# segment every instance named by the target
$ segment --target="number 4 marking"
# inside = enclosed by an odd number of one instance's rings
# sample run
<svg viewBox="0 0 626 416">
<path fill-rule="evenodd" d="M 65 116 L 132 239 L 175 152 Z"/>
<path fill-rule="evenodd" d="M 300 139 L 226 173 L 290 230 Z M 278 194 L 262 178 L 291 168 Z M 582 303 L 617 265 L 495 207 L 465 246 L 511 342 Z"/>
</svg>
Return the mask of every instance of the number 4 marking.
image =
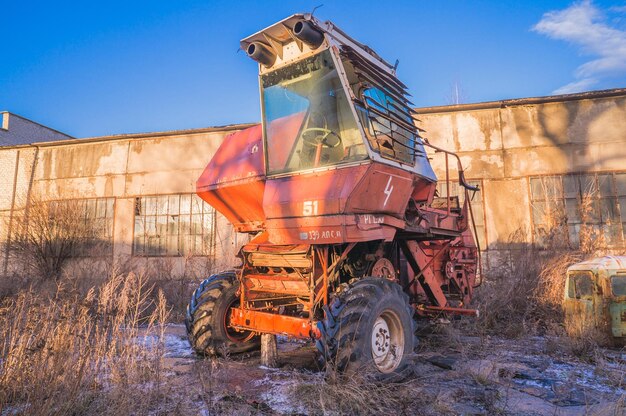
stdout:
<svg viewBox="0 0 626 416">
<path fill-rule="evenodd" d="M 384 191 L 384 195 L 385 193 L 387 195 L 384 202 L 383 207 L 385 207 L 392 192 L 394 188 L 391 184 L 392 177 L 390 175 L 388 182 Z"/>
</svg>

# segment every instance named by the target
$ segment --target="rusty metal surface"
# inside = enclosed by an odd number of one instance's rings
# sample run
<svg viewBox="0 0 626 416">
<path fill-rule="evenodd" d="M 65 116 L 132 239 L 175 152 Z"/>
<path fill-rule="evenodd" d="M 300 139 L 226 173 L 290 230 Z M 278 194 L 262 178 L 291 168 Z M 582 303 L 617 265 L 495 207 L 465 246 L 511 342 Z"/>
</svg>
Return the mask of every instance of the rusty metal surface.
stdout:
<svg viewBox="0 0 626 416">
<path fill-rule="evenodd" d="M 578 263 L 568 267 L 563 304 L 566 331 L 572 336 L 594 336 L 602 343 L 608 339 L 611 343 L 618 341 L 623 342 L 626 338 L 626 285 L 622 285 L 626 280 L 626 256 L 605 256 Z"/>
<path fill-rule="evenodd" d="M 471 207 L 449 198 L 442 204 L 432 204 L 436 189 L 436 179 L 416 128 L 406 86 L 396 78 L 395 70 L 370 49 L 350 38 L 329 22 L 322 23 L 309 15 L 294 15 L 242 41 L 248 55 L 258 62 L 264 103 L 263 124 L 227 137 L 198 181 L 198 194 L 234 223 L 236 231 L 259 232 L 241 251 L 242 266 L 238 269 L 240 306 L 232 310 L 230 324 L 233 328 L 305 338 L 319 337 L 315 321 L 322 318 L 332 295 L 349 281 L 369 276 L 388 278 L 402 285 L 411 302 L 422 316 L 445 313 L 475 313 L 467 309 L 479 266 L 478 250 L 469 227 Z M 457 162 L 459 183 L 467 189 L 460 160 L 455 154 L 434 148 L 446 158 L 445 179 L 449 189 L 451 157 Z M 322 131 L 338 137 L 331 147 L 321 139 L 314 148 L 306 139 L 305 132 Z M 318 45 L 292 31 L 295 25 L 304 22 L 324 40 Z M 318 90 L 333 92 L 308 96 L 314 85 L 302 84 L 302 79 L 320 83 Z M 321 164 L 323 143 L 335 152 Z M 272 113 L 268 102 L 275 95 L 281 111 Z M 365 152 L 352 156 L 353 146 L 361 146 Z M 365 96 L 365 89 L 381 92 L 380 96 Z M 341 97 L 346 105 L 340 115 L 337 97 Z M 316 65 L 328 69 L 320 79 Z M 299 97 L 308 104 L 294 106 Z"/>
<path fill-rule="evenodd" d="M 417 308 L 417 313 L 438 316 L 447 314 L 454 315 L 461 315 L 477 317 L 479 316 L 479 310 L 474 309 L 447 307 L 430 306 L 425 305 Z"/>
<path fill-rule="evenodd" d="M 384 278 L 392 280 L 396 280 L 397 278 L 396 270 L 392 262 L 388 259 L 383 257 L 377 260 L 372 267 L 371 276 Z"/>
</svg>

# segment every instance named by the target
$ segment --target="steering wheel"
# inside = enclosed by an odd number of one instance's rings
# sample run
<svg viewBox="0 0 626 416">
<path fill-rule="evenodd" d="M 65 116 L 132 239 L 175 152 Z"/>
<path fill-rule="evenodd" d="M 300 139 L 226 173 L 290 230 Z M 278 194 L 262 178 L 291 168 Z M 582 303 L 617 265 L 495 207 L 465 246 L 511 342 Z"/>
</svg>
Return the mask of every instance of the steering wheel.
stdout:
<svg viewBox="0 0 626 416">
<path fill-rule="evenodd" d="M 341 138 L 338 134 L 331 130 L 326 128 L 313 127 L 311 128 L 307 128 L 302 131 L 301 135 L 303 142 L 309 145 L 316 147 L 320 145 L 324 147 L 331 148 L 335 148 L 339 146 L 342 142 Z M 334 143 L 328 141 L 329 136 L 334 136 Z"/>
</svg>

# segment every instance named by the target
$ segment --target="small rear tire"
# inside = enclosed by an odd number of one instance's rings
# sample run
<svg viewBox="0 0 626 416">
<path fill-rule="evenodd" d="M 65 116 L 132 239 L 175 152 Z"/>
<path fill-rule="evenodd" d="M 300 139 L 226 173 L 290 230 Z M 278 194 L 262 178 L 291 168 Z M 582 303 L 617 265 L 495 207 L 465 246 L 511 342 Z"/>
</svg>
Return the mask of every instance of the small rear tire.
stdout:
<svg viewBox="0 0 626 416">
<path fill-rule="evenodd" d="M 200 355 L 223 356 L 256 350 L 260 349 L 260 337 L 249 331 L 237 331 L 229 326 L 230 312 L 231 308 L 239 306 L 239 298 L 237 294 L 239 287 L 239 282 L 234 272 L 223 272 L 214 275 L 203 281 L 193 294 L 187 309 L 187 313 L 185 321 L 189 342 L 194 351 Z"/>
<path fill-rule="evenodd" d="M 402 381 L 412 374 L 410 358 L 417 343 L 413 313 L 408 297 L 398 284 L 383 278 L 365 278 L 354 283 L 334 298 L 325 312 L 325 317 L 320 326 L 321 337 L 316 344 L 328 372 L 334 372 L 370 376 L 379 381 Z"/>
</svg>

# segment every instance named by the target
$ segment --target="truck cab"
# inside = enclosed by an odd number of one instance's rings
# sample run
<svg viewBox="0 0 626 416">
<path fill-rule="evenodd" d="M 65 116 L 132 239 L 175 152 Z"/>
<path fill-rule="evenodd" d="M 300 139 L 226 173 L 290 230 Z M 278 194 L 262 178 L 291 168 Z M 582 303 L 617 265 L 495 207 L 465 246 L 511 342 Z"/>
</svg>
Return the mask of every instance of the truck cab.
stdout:
<svg viewBox="0 0 626 416">
<path fill-rule="evenodd" d="M 626 256 L 606 256 L 578 263 L 568 268 L 564 297 L 564 303 L 565 325 L 567 333 L 572 336 L 580 336 L 586 334 L 593 334 L 601 341 L 610 344 L 623 345 L 626 338 Z"/>
</svg>

